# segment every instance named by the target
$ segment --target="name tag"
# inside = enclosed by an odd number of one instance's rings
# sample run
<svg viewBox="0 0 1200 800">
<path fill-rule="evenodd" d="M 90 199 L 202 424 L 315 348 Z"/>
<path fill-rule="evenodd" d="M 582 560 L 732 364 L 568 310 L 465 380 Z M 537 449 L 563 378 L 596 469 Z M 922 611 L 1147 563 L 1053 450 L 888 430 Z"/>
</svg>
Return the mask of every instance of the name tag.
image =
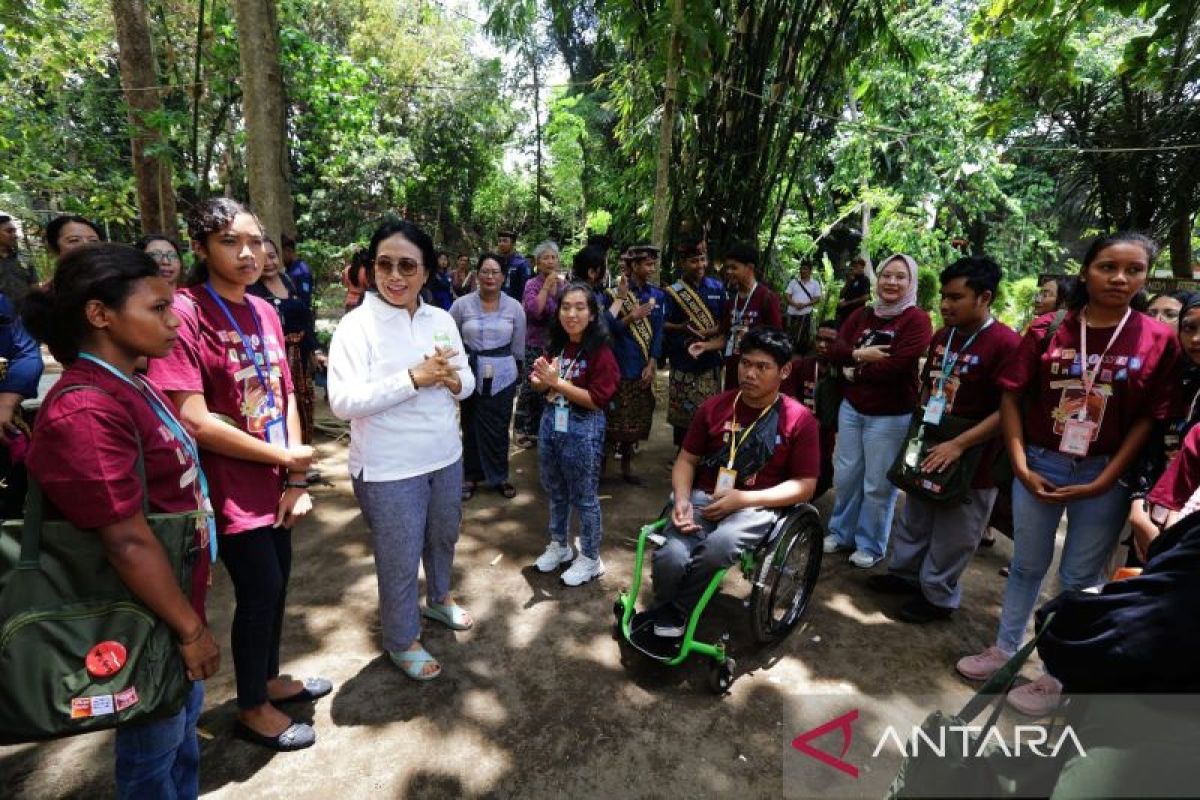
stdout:
<svg viewBox="0 0 1200 800">
<path fill-rule="evenodd" d="M 272 445 L 283 448 L 287 448 L 287 434 L 285 421 L 281 416 L 268 421 L 265 428 L 267 441 Z"/>
<path fill-rule="evenodd" d="M 923 420 L 925 424 L 939 425 L 945 412 L 946 401 L 944 395 L 931 395 L 926 405 Z"/>
<path fill-rule="evenodd" d="M 1081 457 L 1087 456 L 1092 438 L 1097 426 L 1094 422 L 1072 419 L 1065 421 L 1063 433 L 1059 448 L 1061 452 L 1074 456 Z"/>
<path fill-rule="evenodd" d="M 721 467 L 719 469 L 714 492 L 714 496 L 718 497 L 734 489 L 736 484 L 738 474 L 737 470 Z"/>
<path fill-rule="evenodd" d="M 564 404 L 556 404 L 554 407 L 554 416 L 553 421 L 554 431 L 560 433 L 567 433 L 569 430 L 569 407 Z"/>
</svg>

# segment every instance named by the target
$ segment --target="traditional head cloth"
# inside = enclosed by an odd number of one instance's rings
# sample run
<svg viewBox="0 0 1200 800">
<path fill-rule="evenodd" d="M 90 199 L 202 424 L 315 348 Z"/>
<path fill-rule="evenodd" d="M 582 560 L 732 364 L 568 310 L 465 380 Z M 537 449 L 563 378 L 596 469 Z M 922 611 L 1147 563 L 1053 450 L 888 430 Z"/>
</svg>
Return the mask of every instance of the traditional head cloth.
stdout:
<svg viewBox="0 0 1200 800">
<path fill-rule="evenodd" d="M 877 297 L 872 304 L 875 316 L 888 318 L 897 316 L 908 308 L 916 305 L 918 284 L 918 269 L 915 260 L 910 256 L 897 253 L 880 262 L 879 273 L 891 263 L 896 260 L 901 260 L 907 268 L 909 275 L 909 284 L 904 296 L 899 300 L 893 303 L 887 303 Z M 867 269 L 871 283 L 878 294 L 878 275 L 872 265 L 868 264 Z"/>
<path fill-rule="evenodd" d="M 687 260 L 692 258 L 706 255 L 706 249 L 704 240 L 685 240 L 678 243 L 676 247 L 676 251 L 677 255 L 680 260 Z"/>
<path fill-rule="evenodd" d="M 646 244 L 638 244 L 628 248 L 623 256 L 632 262 L 647 258 L 654 259 L 658 259 L 660 253 L 659 248 Z"/>
</svg>

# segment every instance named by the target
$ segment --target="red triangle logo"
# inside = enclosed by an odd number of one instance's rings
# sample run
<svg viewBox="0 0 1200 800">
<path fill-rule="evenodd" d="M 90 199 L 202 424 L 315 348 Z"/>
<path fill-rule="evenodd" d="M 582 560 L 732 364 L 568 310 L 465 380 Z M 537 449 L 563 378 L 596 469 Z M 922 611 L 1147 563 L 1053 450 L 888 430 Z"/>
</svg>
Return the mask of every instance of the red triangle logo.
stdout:
<svg viewBox="0 0 1200 800">
<path fill-rule="evenodd" d="M 855 709 L 799 735 L 792 742 L 792 747 L 804 754 L 857 779 L 860 774 L 857 767 L 842 760 L 851 746 L 853 737 L 852 724 L 858 719 L 859 711 Z M 817 749 L 809 743 L 813 740 L 821 737 L 834 730 L 840 730 L 842 734 L 842 745 L 840 754 L 836 757 L 825 751 Z"/>
</svg>

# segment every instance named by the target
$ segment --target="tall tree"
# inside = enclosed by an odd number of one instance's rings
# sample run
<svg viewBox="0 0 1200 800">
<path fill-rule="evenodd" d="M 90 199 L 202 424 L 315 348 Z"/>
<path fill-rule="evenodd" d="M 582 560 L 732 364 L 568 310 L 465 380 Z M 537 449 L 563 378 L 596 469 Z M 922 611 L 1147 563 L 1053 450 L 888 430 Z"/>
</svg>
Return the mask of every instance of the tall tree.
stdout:
<svg viewBox="0 0 1200 800">
<path fill-rule="evenodd" d="M 234 0 L 238 32 L 243 96 L 242 104 L 246 131 L 246 163 L 251 203 L 269 235 L 277 240 L 282 233 L 295 234 L 295 222 L 289 180 L 287 141 L 287 111 L 280 59 L 276 8 L 274 0 Z"/>
<path fill-rule="evenodd" d="M 680 61 L 682 54 L 682 44 L 684 17 L 683 0 L 671 0 L 672 10 L 660 128 L 651 241 L 654 245 L 665 249 L 667 244 L 666 237 L 671 205 L 669 181 L 674 140 Z"/>
<path fill-rule="evenodd" d="M 176 201 L 168 146 L 153 121 L 162 108 L 146 6 L 144 0 L 111 0 L 119 50 L 119 63 L 123 88 L 128 108 L 132 161 L 135 177 L 142 232 L 177 235 Z"/>
</svg>

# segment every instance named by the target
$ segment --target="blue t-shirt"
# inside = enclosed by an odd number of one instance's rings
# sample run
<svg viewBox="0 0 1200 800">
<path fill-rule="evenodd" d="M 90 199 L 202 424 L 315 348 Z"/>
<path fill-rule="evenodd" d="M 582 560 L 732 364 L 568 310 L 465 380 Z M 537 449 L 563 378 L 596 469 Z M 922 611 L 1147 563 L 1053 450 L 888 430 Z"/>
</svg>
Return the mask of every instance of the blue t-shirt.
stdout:
<svg viewBox="0 0 1200 800">
<path fill-rule="evenodd" d="M 607 316 L 613 336 L 612 348 L 620 369 L 621 379 L 632 380 L 639 378 L 647 363 L 640 346 L 627 326 L 612 316 Z M 664 313 L 664 293 L 658 287 L 647 284 L 640 286 L 630 284 L 629 289 L 630 295 L 640 305 L 654 298 L 656 305 L 646 320 L 650 323 L 652 331 L 649 349 L 649 357 L 661 363 L 662 357 Z M 610 306 L 613 301 L 610 297 L 605 304 Z"/>
</svg>

